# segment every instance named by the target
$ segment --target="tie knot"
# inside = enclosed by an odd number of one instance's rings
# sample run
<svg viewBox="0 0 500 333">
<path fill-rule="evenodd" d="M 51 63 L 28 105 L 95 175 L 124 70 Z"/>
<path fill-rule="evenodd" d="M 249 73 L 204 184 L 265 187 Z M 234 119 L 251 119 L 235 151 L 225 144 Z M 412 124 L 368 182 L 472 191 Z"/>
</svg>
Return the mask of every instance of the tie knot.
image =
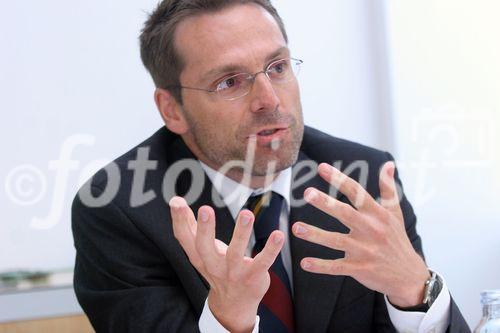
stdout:
<svg viewBox="0 0 500 333">
<path fill-rule="evenodd" d="M 279 229 L 279 220 L 282 208 L 284 198 L 276 192 L 269 191 L 260 195 L 252 196 L 249 198 L 245 207 L 253 212 L 255 216 L 254 230 L 255 236 L 257 242 L 267 240 L 272 231 Z"/>
</svg>

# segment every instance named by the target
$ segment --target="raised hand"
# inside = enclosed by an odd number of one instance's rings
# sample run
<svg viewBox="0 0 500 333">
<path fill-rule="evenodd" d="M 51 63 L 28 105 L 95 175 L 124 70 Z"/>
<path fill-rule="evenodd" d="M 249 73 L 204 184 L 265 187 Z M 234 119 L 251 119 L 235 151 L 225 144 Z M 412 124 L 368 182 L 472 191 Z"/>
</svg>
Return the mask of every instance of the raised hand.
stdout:
<svg viewBox="0 0 500 333">
<path fill-rule="evenodd" d="M 422 303 L 425 282 L 430 276 L 424 261 L 415 251 L 406 233 L 402 212 L 399 203 L 396 185 L 394 178 L 395 166 L 393 162 L 387 162 L 382 168 L 379 182 L 381 197 L 381 204 L 372 198 L 362 186 L 333 167 L 324 163 L 318 167 L 319 175 L 345 195 L 354 207 L 340 201 L 314 188 L 308 188 L 304 194 L 305 200 L 312 205 L 337 219 L 351 230 L 348 234 L 329 232 L 302 222 L 295 223 L 292 229 L 295 236 L 308 241 L 345 252 L 345 258 L 330 260 L 316 258 L 303 258 L 300 265 L 304 270 L 315 273 L 350 276 L 367 287 L 387 295 L 392 304 L 403 307 L 415 306 Z"/>
<path fill-rule="evenodd" d="M 198 219 L 182 197 L 173 197 L 169 203 L 171 212 L 174 234 L 186 253 L 191 263 L 210 285 L 208 303 L 211 311 L 219 322 L 228 330 L 232 332 L 251 332 L 254 326 L 259 304 L 270 285 L 270 276 L 268 271 L 278 255 L 283 245 L 284 237 L 283 233 L 278 230 L 272 232 L 263 250 L 253 258 L 244 256 L 253 230 L 254 215 L 251 211 L 245 210 L 240 213 L 237 219 L 231 242 L 227 245 L 215 238 L 215 215 L 213 209 L 205 205 L 198 210 Z"/>
</svg>

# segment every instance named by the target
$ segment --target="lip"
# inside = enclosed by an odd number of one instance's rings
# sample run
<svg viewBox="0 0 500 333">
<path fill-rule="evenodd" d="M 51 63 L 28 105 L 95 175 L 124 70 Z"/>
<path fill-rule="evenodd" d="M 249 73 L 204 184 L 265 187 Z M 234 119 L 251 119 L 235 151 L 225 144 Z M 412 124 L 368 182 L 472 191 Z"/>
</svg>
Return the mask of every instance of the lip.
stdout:
<svg viewBox="0 0 500 333">
<path fill-rule="evenodd" d="M 278 142 L 282 140 L 287 134 L 289 131 L 289 126 L 271 126 L 273 127 L 268 127 L 260 129 L 259 130 L 259 131 L 252 134 L 248 137 L 248 139 L 253 138 L 251 139 L 255 138 L 258 146 L 267 146 L 274 142 Z M 268 131 L 269 130 L 275 130 L 275 132 L 271 134 L 267 135 L 260 135 L 257 133 L 260 133 L 264 131 Z"/>
<path fill-rule="evenodd" d="M 260 137 L 272 136 L 273 135 L 280 131 L 286 130 L 289 129 L 289 126 L 285 125 L 273 125 L 275 126 L 270 126 L 261 128 L 257 131 L 248 136 L 248 138 L 255 136 Z M 264 136 L 258 134 L 266 131 L 272 131 L 270 130 L 274 130 L 277 132 L 270 135 L 266 135 Z"/>
</svg>

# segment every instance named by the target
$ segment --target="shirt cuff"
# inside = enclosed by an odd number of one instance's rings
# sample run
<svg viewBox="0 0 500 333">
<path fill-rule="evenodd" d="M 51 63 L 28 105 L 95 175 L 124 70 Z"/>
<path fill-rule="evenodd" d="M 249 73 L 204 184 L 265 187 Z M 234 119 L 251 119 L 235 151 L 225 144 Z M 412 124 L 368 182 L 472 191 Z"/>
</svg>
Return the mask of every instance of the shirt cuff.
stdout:
<svg viewBox="0 0 500 333">
<path fill-rule="evenodd" d="M 426 332 L 442 333 L 446 332 L 450 321 L 450 308 L 451 298 L 445 282 L 437 272 L 436 274 L 440 277 L 443 282 L 442 288 L 437 298 L 427 312 L 401 311 L 394 307 L 388 300 L 387 296 L 384 296 L 390 318 L 392 323 L 398 332 L 411 333 L 428 333 Z"/>
<path fill-rule="evenodd" d="M 208 305 L 208 298 L 205 302 L 203 310 L 200 317 L 198 325 L 201 333 L 231 333 L 221 325 L 217 320 L 211 311 Z M 254 327 L 251 333 L 259 333 L 259 324 L 260 318 L 257 314 Z"/>
</svg>

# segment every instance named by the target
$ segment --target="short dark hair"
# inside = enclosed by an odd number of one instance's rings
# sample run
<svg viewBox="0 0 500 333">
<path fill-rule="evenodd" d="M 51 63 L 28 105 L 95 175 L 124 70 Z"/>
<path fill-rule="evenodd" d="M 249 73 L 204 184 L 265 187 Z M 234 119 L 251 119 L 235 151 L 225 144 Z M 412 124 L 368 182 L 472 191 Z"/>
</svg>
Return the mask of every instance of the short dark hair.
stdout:
<svg viewBox="0 0 500 333">
<path fill-rule="evenodd" d="M 168 89 L 179 103 L 182 104 L 182 98 L 180 88 L 172 88 L 180 85 L 180 75 L 184 66 L 183 60 L 175 48 L 174 41 L 174 36 L 176 28 L 181 21 L 187 18 L 204 13 L 216 12 L 232 5 L 241 4 L 254 3 L 261 6 L 274 17 L 281 31 L 286 42 L 288 42 L 288 38 L 285 30 L 284 24 L 275 7 L 271 4 L 270 0 L 164 0 L 159 3 L 157 7 L 149 16 L 140 35 L 140 40 L 141 58 L 144 65 L 151 75 L 157 88 L 161 88 Z"/>
</svg>

